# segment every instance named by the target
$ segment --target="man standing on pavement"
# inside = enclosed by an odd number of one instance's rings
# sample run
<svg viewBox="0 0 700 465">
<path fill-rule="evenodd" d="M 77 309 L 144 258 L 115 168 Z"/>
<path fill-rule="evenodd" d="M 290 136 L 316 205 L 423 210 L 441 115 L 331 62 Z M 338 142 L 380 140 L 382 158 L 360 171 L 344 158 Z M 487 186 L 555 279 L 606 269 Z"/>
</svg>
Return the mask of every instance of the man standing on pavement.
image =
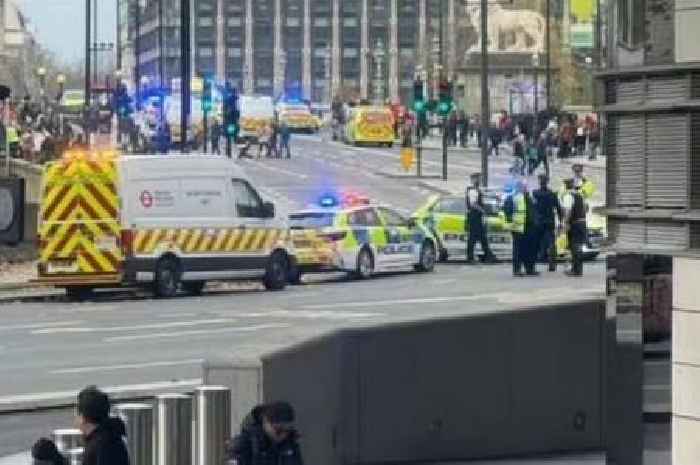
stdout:
<svg viewBox="0 0 700 465">
<path fill-rule="evenodd" d="M 241 424 L 241 432 L 229 443 L 228 456 L 239 465 L 304 465 L 298 441 L 298 434 L 294 427 L 295 414 L 291 405 L 286 402 L 279 401 L 256 406 Z"/>
<path fill-rule="evenodd" d="M 584 184 L 581 179 L 575 179 L 573 180 L 566 180 L 565 184 L 568 190 L 563 199 L 562 206 L 566 214 L 566 224 L 568 228 L 567 238 L 571 255 L 571 269 L 565 273 L 570 276 L 582 276 L 583 272 L 583 260 L 582 249 L 587 241 L 587 221 L 586 219 L 588 207 L 584 196 L 582 192 L 582 188 Z"/>
<path fill-rule="evenodd" d="M 84 441 L 83 465 L 129 465 L 129 458 L 124 439 L 126 435 L 126 428 L 121 419 L 109 416 L 110 412 L 110 402 L 107 395 L 94 386 L 89 386 L 81 391 L 78 395 L 76 423 L 83 435 Z"/>
<path fill-rule="evenodd" d="M 481 173 L 474 173 L 470 176 L 472 185 L 466 189 L 465 197 L 466 201 L 468 237 L 467 252 L 467 263 L 471 264 L 475 262 L 474 255 L 474 250 L 476 242 L 480 242 L 482 251 L 484 255 L 484 262 L 494 263 L 498 261 L 489 247 L 484 215 L 484 209 L 483 192 L 480 185 L 481 177 Z"/>
<path fill-rule="evenodd" d="M 504 208 L 507 222 L 511 230 L 513 243 L 512 252 L 513 276 L 517 277 L 528 276 L 538 276 L 539 274 L 535 269 L 536 253 L 535 238 L 535 218 L 534 203 L 524 180 L 517 180 L 515 187 L 515 192 L 506 201 Z M 525 273 L 521 270 L 524 265 Z"/>
<path fill-rule="evenodd" d="M 282 157 L 283 150 L 286 154 L 286 158 L 289 159 L 291 158 L 291 149 L 290 147 L 291 131 L 287 123 L 282 121 L 280 128 L 280 140 L 279 157 Z"/>
<path fill-rule="evenodd" d="M 548 186 L 549 178 L 545 175 L 539 175 L 540 188 L 533 192 L 534 203 L 537 214 L 538 225 L 537 238 L 535 242 L 537 247 L 537 254 L 541 257 L 547 259 L 550 273 L 556 271 L 556 219 L 558 218 L 559 224 L 563 224 L 563 212 L 557 195 Z"/>
</svg>

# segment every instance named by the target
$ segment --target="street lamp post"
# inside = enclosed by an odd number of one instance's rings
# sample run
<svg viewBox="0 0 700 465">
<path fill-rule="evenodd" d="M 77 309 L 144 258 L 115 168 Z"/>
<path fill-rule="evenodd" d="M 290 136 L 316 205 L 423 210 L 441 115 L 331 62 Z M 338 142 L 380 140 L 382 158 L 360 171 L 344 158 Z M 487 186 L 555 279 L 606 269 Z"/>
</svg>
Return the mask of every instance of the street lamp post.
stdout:
<svg viewBox="0 0 700 465">
<path fill-rule="evenodd" d="M 534 76 L 533 83 L 533 107 L 535 119 L 534 120 L 533 126 L 535 130 L 532 135 L 533 138 L 538 136 L 537 132 L 539 131 L 539 121 L 538 117 L 539 109 L 539 70 L 540 58 L 538 53 L 533 53 L 532 58 L 532 63 Z"/>
<path fill-rule="evenodd" d="M 58 74 L 56 78 L 56 81 L 58 85 L 58 88 L 57 101 L 59 101 L 62 99 L 64 91 L 66 79 L 66 76 L 63 74 Z"/>
<path fill-rule="evenodd" d="M 46 75 L 47 71 L 45 67 L 39 67 L 36 72 L 39 79 L 40 89 L 40 97 L 41 103 L 42 113 L 46 113 L 45 91 L 46 81 Z"/>
<path fill-rule="evenodd" d="M 286 75 L 287 59 L 287 55 L 285 51 L 281 49 L 278 60 L 280 71 L 280 82 L 281 96 L 283 100 L 286 93 Z"/>
<path fill-rule="evenodd" d="M 438 89 L 441 71 L 441 64 L 440 60 L 441 54 L 440 38 L 436 34 L 433 38 L 432 52 L 434 77 L 433 84 L 433 98 L 436 99 L 438 98 L 439 89 Z"/>
<path fill-rule="evenodd" d="M 332 57 L 330 45 L 326 47 L 324 55 L 324 77 L 326 89 L 325 95 L 329 108 L 331 108 L 332 102 L 331 72 L 331 61 Z"/>
<path fill-rule="evenodd" d="M 373 57 L 375 62 L 375 98 L 377 105 L 382 105 L 384 98 L 383 65 L 383 61 L 385 56 L 384 45 L 381 39 L 378 39 L 373 53 Z"/>
</svg>

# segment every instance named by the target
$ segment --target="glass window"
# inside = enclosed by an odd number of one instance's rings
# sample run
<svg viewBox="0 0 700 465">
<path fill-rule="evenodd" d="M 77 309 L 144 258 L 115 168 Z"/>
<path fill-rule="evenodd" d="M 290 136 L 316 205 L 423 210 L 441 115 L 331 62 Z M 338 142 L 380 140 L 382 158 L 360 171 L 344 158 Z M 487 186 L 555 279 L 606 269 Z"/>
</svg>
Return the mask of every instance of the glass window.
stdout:
<svg viewBox="0 0 700 465">
<path fill-rule="evenodd" d="M 453 214 L 458 215 L 464 215 L 466 210 L 466 203 L 465 199 L 456 197 L 452 198 L 444 198 L 440 200 L 437 204 L 435 209 L 437 213 Z"/>
<path fill-rule="evenodd" d="M 241 27 L 242 25 L 242 18 L 240 17 L 230 17 L 227 19 L 227 23 L 228 27 Z"/>
<path fill-rule="evenodd" d="M 328 18 L 318 17 L 316 18 L 314 18 L 314 26 L 319 27 L 327 27 L 329 26 L 329 22 Z"/>
<path fill-rule="evenodd" d="M 235 201 L 237 216 L 245 218 L 258 218 L 262 217 L 262 202 L 257 192 L 251 187 L 247 181 L 239 179 L 233 179 L 232 181 L 234 200 Z"/>
<path fill-rule="evenodd" d="M 361 226 L 370 227 L 381 226 L 380 221 L 378 216 L 376 212 L 373 208 L 368 208 L 349 213 L 348 216 L 348 223 L 352 226 Z"/>
<path fill-rule="evenodd" d="M 289 224 L 292 229 L 311 229 L 329 227 L 333 226 L 335 217 L 335 213 L 325 212 L 307 212 L 305 213 L 290 214 L 289 219 Z"/>
<path fill-rule="evenodd" d="M 213 55 L 213 49 L 208 47 L 202 47 L 200 48 L 199 49 L 199 53 L 198 53 L 200 57 L 212 57 Z"/>
<path fill-rule="evenodd" d="M 625 45 L 634 48 L 640 45 L 644 39 L 644 31 L 645 13 L 646 9 L 643 4 L 645 0 L 617 0 L 618 37 L 620 42 Z"/>
<path fill-rule="evenodd" d="M 204 27 L 212 27 L 214 22 L 212 17 L 200 17 L 198 21 L 199 26 Z"/>
<path fill-rule="evenodd" d="M 380 207 L 379 209 L 384 220 L 386 226 L 406 226 L 409 222 L 402 215 L 395 211 L 384 207 Z"/>
</svg>

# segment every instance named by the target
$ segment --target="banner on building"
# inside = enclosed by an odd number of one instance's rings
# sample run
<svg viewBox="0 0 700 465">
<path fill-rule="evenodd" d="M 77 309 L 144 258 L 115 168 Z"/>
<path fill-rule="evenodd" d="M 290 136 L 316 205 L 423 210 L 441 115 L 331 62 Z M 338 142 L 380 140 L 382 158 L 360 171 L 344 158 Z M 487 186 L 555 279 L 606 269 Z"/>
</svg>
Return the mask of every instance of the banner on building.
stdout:
<svg viewBox="0 0 700 465">
<path fill-rule="evenodd" d="M 572 18 L 575 23 L 593 23 L 594 16 L 595 10 L 595 0 L 569 0 L 571 1 L 570 5 L 571 9 L 570 10 Z"/>
<path fill-rule="evenodd" d="M 24 229 L 24 211 L 25 183 L 23 178 L 0 178 L 0 243 L 15 244 L 23 241 Z"/>
<path fill-rule="evenodd" d="M 570 30 L 570 46 L 575 49 L 584 48 L 594 48 L 594 28 L 592 23 L 579 23 L 577 24 L 572 24 Z"/>
</svg>

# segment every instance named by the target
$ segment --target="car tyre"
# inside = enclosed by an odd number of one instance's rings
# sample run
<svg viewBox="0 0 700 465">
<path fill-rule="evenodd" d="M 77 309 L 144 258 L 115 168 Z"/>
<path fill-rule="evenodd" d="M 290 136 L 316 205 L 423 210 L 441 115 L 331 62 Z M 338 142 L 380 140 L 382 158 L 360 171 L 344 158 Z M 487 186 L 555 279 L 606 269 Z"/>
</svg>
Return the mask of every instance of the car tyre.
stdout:
<svg viewBox="0 0 700 465">
<path fill-rule="evenodd" d="M 80 302 L 88 300 L 94 296 L 94 293 L 92 288 L 80 286 L 72 286 L 65 289 L 68 300 L 72 302 Z"/>
<path fill-rule="evenodd" d="M 203 294 L 203 291 L 206 285 L 206 281 L 195 281 L 191 282 L 186 282 L 182 284 L 183 289 L 190 295 L 199 296 Z"/>
<path fill-rule="evenodd" d="M 178 261 L 172 257 L 164 257 L 159 260 L 156 266 L 154 285 L 154 291 L 157 297 L 164 298 L 172 298 L 176 296 L 180 287 L 180 282 L 181 274 Z"/>
<path fill-rule="evenodd" d="M 270 258 L 267 265 L 265 276 L 263 279 L 263 283 L 266 289 L 272 291 L 277 291 L 282 290 L 286 287 L 288 276 L 288 261 L 286 255 L 281 252 L 274 252 Z"/>
<path fill-rule="evenodd" d="M 357 259 L 356 270 L 354 274 L 357 279 L 365 280 L 371 278 L 374 271 L 374 259 L 370 250 L 365 246 L 359 253 Z"/>
<path fill-rule="evenodd" d="M 431 241 L 426 241 L 422 244 L 419 261 L 415 268 L 418 272 L 431 272 L 435 269 L 436 255 L 435 247 Z"/>
<path fill-rule="evenodd" d="M 288 278 L 288 280 L 289 284 L 296 285 L 301 285 L 302 283 L 302 277 L 303 273 L 302 272 L 299 268 L 298 266 L 292 266 L 289 271 Z"/>
<path fill-rule="evenodd" d="M 439 262 L 443 263 L 447 262 L 449 258 L 449 254 L 447 250 L 443 248 L 442 248 L 439 253 Z"/>
</svg>

